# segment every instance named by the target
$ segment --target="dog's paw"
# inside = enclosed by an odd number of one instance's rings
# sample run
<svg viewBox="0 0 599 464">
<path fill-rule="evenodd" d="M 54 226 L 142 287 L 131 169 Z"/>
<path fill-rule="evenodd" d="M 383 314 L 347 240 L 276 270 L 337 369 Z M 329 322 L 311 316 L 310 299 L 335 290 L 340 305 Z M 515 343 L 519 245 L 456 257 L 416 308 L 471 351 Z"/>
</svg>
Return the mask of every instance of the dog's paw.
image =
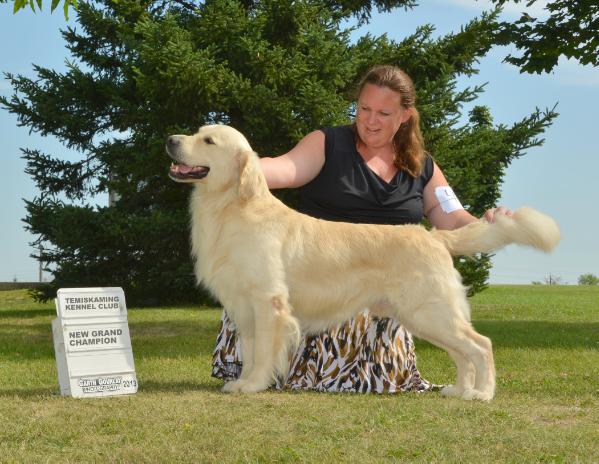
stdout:
<svg viewBox="0 0 599 464">
<path fill-rule="evenodd" d="M 242 386 L 240 387 L 239 391 L 243 393 L 254 393 L 266 390 L 268 389 L 268 385 L 264 385 L 263 383 L 254 382 L 246 381 L 248 382 L 244 382 Z"/>
<path fill-rule="evenodd" d="M 227 393 L 254 393 L 266 390 L 268 389 L 268 385 L 264 385 L 260 383 L 242 379 L 238 379 L 233 381 L 228 382 L 222 387 L 221 391 Z"/>
<path fill-rule="evenodd" d="M 441 396 L 448 397 L 458 397 L 462 396 L 464 392 L 463 389 L 461 389 L 453 385 L 448 385 L 444 387 L 443 387 L 440 392 Z"/>
<path fill-rule="evenodd" d="M 479 390 L 471 389 L 466 389 L 462 394 L 462 398 L 466 400 L 471 400 L 490 401 L 494 396 L 492 392 L 488 392 Z"/>
<path fill-rule="evenodd" d="M 243 384 L 243 381 L 238 380 L 234 380 L 232 381 L 226 382 L 222 388 L 221 389 L 222 392 L 227 393 L 235 393 L 241 391 L 240 389 Z"/>
</svg>

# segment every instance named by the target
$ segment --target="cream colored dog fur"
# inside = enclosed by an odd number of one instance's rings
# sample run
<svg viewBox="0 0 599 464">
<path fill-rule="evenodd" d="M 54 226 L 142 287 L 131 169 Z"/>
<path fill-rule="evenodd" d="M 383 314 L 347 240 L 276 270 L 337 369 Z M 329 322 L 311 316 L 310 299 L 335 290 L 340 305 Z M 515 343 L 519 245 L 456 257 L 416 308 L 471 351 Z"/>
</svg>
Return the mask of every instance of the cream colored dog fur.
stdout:
<svg viewBox="0 0 599 464">
<path fill-rule="evenodd" d="M 418 225 L 399 226 L 354 224 L 323 221 L 299 213 L 287 207 L 270 193 L 256 155 L 243 135 L 231 127 L 220 125 L 203 126 L 193 136 L 173 135 L 167 140 L 167 152 L 175 162 L 169 174 L 175 181 L 195 183 L 190 201 L 192 250 L 197 278 L 218 298 L 237 327 L 243 363 L 241 378 L 224 384 L 223 392 L 256 392 L 269 388 L 276 376 L 285 376 L 288 369 L 288 354 L 297 344 L 301 333 L 318 332 L 347 320 L 366 308 L 378 315 L 395 318 L 414 334 L 446 350 L 457 365 L 457 383 L 442 390 L 443 394 L 470 399 L 491 400 L 495 391 L 495 370 L 490 340 L 476 332 L 471 325 L 469 307 L 459 273 L 453 267 L 452 256 L 494 251 L 512 242 L 549 251 L 559 242 L 559 228 L 552 219 L 530 208 L 517 209 L 512 217 L 498 215 L 492 225 L 482 220 L 453 231 L 428 230 Z"/>
</svg>

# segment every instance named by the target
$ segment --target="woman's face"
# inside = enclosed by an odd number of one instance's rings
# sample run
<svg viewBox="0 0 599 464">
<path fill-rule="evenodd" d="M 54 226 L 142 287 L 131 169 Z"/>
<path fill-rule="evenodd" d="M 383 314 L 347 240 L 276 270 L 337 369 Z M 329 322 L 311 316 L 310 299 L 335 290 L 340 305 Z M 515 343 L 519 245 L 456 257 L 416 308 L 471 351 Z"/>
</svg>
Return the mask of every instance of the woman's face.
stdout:
<svg viewBox="0 0 599 464">
<path fill-rule="evenodd" d="M 377 86 L 373 84 L 367 83 L 363 88 L 359 96 L 356 117 L 356 126 L 361 140 L 367 147 L 376 148 L 381 148 L 392 144 L 393 137 L 402 123 L 406 122 L 411 116 L 411 110 L 402 107 L 400 94 L 384 86 Z"/>
</svg>

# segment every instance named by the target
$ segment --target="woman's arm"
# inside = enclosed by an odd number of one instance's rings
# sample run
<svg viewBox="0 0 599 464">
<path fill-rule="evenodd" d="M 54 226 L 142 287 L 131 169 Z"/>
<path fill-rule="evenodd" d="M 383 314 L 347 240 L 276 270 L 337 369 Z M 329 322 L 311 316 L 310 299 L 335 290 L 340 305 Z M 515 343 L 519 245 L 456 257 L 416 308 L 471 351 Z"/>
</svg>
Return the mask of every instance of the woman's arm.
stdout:
<svg viewBox="0 0 599 464">
<path fill-rule="evenodd" d="M 316 177 L 324 165 L 325 157 L 325 136 L 323 132 L 319 130 L 310 133 L 303 138 L 294 148 L 287 153 L 276 157 L 264 157 L 260 159 L 261 166 L 267 182 L 267 184 L 270 189 L 299 187 L 306 184 Z"/>
<path fill-rule="evenodd" d="M 435 163 L 433 174 L 431 178 L 425 187 L 423 194 L 424 208 L 425 214 L 433 226 L 438 229 L 454 230 L 479 219 L 469 213 L 464 209 L 459 207 L 454 203 L 454 210 L 450 212 L 444 211 L 438 196 L 436 192 L 437 188 L 449 187 L 448 183 L 440 168 Z M 510 216 L 514 213 L 504 207 L 500 207 L 487 210 L 483 216 L 487 221 L 492 222 L 495 214 L 504 214 Z M 459 202 L 456 196 L 455 201 Z M 448 204 L 452 204 L 451 200 Z"/>
</svg>

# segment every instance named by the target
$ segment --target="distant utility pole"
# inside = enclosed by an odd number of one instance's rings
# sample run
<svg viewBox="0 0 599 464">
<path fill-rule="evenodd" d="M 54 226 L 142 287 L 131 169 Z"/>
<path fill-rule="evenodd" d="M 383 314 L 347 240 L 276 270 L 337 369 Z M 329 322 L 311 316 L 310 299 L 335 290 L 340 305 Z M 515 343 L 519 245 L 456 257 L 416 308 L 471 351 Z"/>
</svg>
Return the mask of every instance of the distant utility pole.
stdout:
<svg viewBox="0 0 599 464">
<path fill-rule="evenodd" d="M 545 283 L 549 285 L 562 285 L 563 283 L 563 279 L 559 276 L 554 276 L 551 274 L 549 274 L 548 277 L 545 278 Z"/>
</svg>

